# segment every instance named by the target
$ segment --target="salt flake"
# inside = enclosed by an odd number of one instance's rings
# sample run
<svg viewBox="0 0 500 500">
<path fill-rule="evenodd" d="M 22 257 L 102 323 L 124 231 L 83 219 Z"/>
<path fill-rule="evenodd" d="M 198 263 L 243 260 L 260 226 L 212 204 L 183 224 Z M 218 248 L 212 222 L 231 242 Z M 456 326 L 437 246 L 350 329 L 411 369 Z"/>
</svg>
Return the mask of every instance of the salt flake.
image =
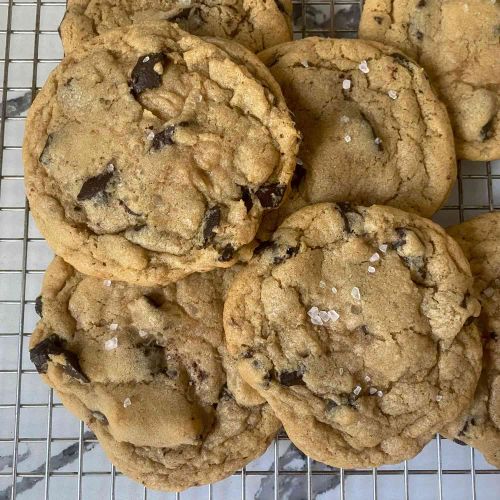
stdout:
<svg viewBox="0 0 500 500">
<path fill-rule="evenodd" d="M 380 256 L 378 252 L 374 253 L 369 259 L 369 261 L 373 263 L 379 260 L 380 260 Z"/>
<path fill-rule="evenodd" d="M 370 387 L 369 390 L 369 394 L 372 395 L 376 394 L 377 393 L 377 389 L 374 387 Z"/>
<path fill-rule="evenodd" d="M 104 346 L 106 351 L 110 351 L 116 349 L 118 345 L 118 340 L 116 336 L 112 338 L 107 340 L 106 339 Z"/>
<path fill-rule="evenodd" d="M 123 402 L 123 407 L 126 408 L 130 406 L 131 406 L 132 402 L 131 402 L 130 398 L 127 397 Z"/>
<path fill-rule="evenodd" d="M 142 62 L 145 63 L 146 63 L 151 59 L 149 58 L 151 57 L 148 56 L 144 57 Z"/>
<path fill-rule="evenodd" d="M 377 390 L 377 395 L 378 397 L 382 397 L 383 395 L 383 393 L 380 389 L 378 392 Z"/>
<path fill-rule="evenodd" d="M 341 123 L 345 124 L 349 122 L 350 120 L 348 116 L 344 115 L 340 118 Z"/>
<path fill-rule="evenodd" d="M 353 391 L 353 392 L 356 396 L 360 394 L 362 389 L 360 385 L 356 386 L 354 390 Z"/>
<path fill-rule="evenodd" d="M 114 331 L 116 331 L 118 328 L 118 324 L 116 323 L 111 323 L 109 326 L 109 330 Z"/>
<path fill-rule="evenodd" d="M 330 319 L 330 316 L 328 312 L 326 311 L 320 311 L 318 314 L 319 318 L 321 319 L 323 323 L 327 323 Z"/>
<path fill-rule="evenodd" d="M 351 291 L 351 295 L 354 299 L 359 301 L 361 298 L 360 291 L 358 287 L 353 287 Z"/>
<path fill-rule="evenodd" d="M 346 135 L 345 134 L 344 139 L 346 143 L 350 143 L 351 141 L 351 137 L 350 135 Z"/>
<path fill-rule="evenodd" d="M 104 280 L 103 283 L 104 286 L 109 287 L 110 287 L 112 283 L 111 280 Z"/>
<path fill-rule="evenodd" d="M 436 401 L 439 402 L 443 399 L 443 396 L 439 394 L 436 396 Z"/>
<path fill-rule="evenodd" d="M 315 316 L 311 317 L 311 323 L 315 325 L 323 326 L 323 322 L 320 317 L 319 315 L 317 316 Z"/>
<path fill-rule="evenodd" d="M 379 246 L 379 250 L 384 253 L 386 253 L 388 249 L 388 245 L 386 244 L 382 244 Z"/>
<path fill-rule="evenodd" d="M 338 291 L 336 287 L 332 287 L 331 289 L 332 293 L 336 294 Z"/>
<path fill-rule="evenodd" d="M 139 330 L 138 332 L 140 336 L 140 337 L 144 338 L 148 336 L 148 332 L 147 332 L 143 330 Z"/>
<path fill-rule="evenodd" d="M 382 142 L 382 140 L 378 137 L 377 136 L 374 140 L 374 141 L 376 145 L 380 145 Z"/>
<path fill-rule="evenodd" d="M 368 266 L 368 273 L 372 274 L 376 272 L 376 268 L 372 266 Z"/>
<path fill-rule="evenodd" d="M 366 74 L 369 72 L 369 68 L 366 60 L 362 60 L 358 67 L 362 73 Z"/>
<path fill-rule="evenodd" d="M 328 314 L 331 321 L 334 322 L 338 320 L 340 316 L 335 310 L 332 309 L 328 311 Z"/>
<path fill-rule="evenodd" d="M 345 90 L 349 90 L 351 87 L 351 80 L 347 79 L 344 79 L 342 83 L 342 88 Z"/>
<path fill-rule="evenodd" d="M 325 288 L 326 286 L 326 284 L 322 279 L 319 283 L 320 288 Z"/>
<path fill-rule="evenodd" d="M 392 99 L 394 100 L 397 99 L 398 95 L 396 91 L 391 89 L 391 90 L 388 91 L 388 96 Z"/>
<path fill-rule="evenodd" d="M 301 61 L 302 66 L 306 68 L 310 67 L 309 66 L 308 61 L 306 60 L 302 60 L 304 61 Z"/>
<path fill-rule="evenodd" d="M 370 382 L 371 381 L 371 377 L 367 375 L 364 377 L 364 379 L 366 382 Z"/>
</svg>

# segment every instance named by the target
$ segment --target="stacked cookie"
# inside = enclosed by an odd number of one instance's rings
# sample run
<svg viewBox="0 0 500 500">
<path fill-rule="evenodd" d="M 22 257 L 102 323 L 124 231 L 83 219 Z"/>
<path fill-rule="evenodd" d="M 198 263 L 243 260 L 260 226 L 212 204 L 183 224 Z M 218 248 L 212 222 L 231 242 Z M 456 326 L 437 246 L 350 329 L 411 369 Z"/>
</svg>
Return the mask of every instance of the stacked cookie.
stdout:
<svg viewBox="0 0 500 500">
<path fill-rule="evenodd" d="M 149 487 L 174 491 L 222 479 L 262 454 L 282 424 L 293 442 L 311 457 L 337 467 L 371 467 L 411 458 L 440 430 L 484 451 L 493 463 L 498 462 L 499 404 L 497 340 L 500 267 L 493 261 L 500 237 L 495 214 L 452 231 L 463 249 L 445 231 L 427 219 L 443 204 L 456 178 L 455 148 L 448 114 L 421 67 L 398 49 L 372 41 L 311 38 L 290 43 L 290 4 L 254 1 L 232 5 L 140 2 L 70 2 L 60 30 L 67 55 L 51 75 L 30 109 L 23 150 L 27 196 L 39 229 L 58 256 L 48 268 L 37 306 L 41 319 L 31 338 L 30 358 L 45 381 L 57 391 L 64 404 L 93 430 L 110 459 L 120 470 Z M 473 276 L 464 252 L 473 262 Z"/>
</svg>

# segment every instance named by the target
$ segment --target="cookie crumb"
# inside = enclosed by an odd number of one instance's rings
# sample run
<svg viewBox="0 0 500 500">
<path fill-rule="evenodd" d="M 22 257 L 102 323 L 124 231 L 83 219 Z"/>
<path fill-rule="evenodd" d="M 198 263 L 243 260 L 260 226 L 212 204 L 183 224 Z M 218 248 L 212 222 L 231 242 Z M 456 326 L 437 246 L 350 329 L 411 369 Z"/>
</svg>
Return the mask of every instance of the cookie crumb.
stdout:
<svg viewBox="0 0 500 500">
<path fill-rule="evenodd" d="M 369 259 L 369 261 L 373 263 L 378 261 L 379 259 L 380 261 L 380 256 L 378 252 L 375 252 Z"/>
<path fill-rule="evenodd" d="M 362 73 L 366 74 L 369 72 L 369 68 L 366 60 L 362 60 L 358 67 Z"/>
<path fill-rule="evenodd" d="M 489 287 L 483 291 L 483 294 L 487 297 L 491 298 L 494 294 L 495 292 L 493 288 Z"/>
<path fill-rule="evenodd" d="M 379 249 L 382 253 L 386 253 L 388 248 L 388 245 L 386 244 L 381 244 L 379 247 Z"/>
<path fill-rule="evenodd" d="M 353 287 L 351 291 L 351 295 L 354 299 L 359 301 L 361 298 L 360 291 L 358 287 Z"/>
<path fill-rule="evenodd" d="M 396 91 L 391 89 L 391 90 L 388 91 L 388 96 L 392 99 L 394 100 L 397 99 L 398 95 Z"/>
<path fill-rule="evenodd" d="M 109 287 L 110 287 L 112 283 L 111 280 L 104 280 L 103 282 L 104 286 Z"/>
<path fill-rule="evenodd" d="M 376 272 L 376 268 L 372 266 L 368 266 L 368 273 L 372 274 Z"/>
<path fill-rule="evenodd" d="M 116 331 L 118 328 L 118 324 L 116 323 L 111 323 L 109 326 L 109 330 L 114 331 Z"/>
<path fill-rule="evenodd" d="M 127 397 L 123 402 L 123 407 L 126 408 L 130 406 L 131 406 L 132 402 L 131 402 L 130 398 Z"/>
<path fill-rule="evenodd" d="M 344 139 L 346 143 L 350 143 L 351 141 L 351 136 L 349 135 L 345 135 Z"/>
<path fill-rule="evenodd" d="M 351 87 L 351 80 L 347 79 L 344 79 L 342 83 L 342 88 L 345 90 L 349 90 Z"/>
<path fill-rule="evenodd" d="M 358 385 L 358 387 L 357 385 L 353 391 L 354 395 L 358 396 L 361 393 L 362 387 Z"/>
<path fill-rule="evenodd" d="M 104 346 L 106 351 L 110 351 L 116 349 L 118 345 L 118 340 L 116 336 L 112 338 L 107 340 L 106 339 Z"/>
</svg>

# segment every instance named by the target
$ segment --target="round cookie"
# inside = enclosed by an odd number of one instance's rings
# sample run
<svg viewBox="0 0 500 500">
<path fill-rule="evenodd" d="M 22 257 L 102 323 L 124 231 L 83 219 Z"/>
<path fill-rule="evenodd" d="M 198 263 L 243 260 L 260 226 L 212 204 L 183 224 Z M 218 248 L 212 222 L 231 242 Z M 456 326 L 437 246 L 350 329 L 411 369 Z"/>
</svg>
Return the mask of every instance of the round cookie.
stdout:
<svg viewBox="0 0 500 500">
<path fill-rule="evenodd" d="M 374 42 L 344 39 L 308 38 L 272 48 L 259 54 L 281 87 L 288 105 L 303 136 L 298 155 L 300 159 L 293 183 L 294 191 L 289 200 L 277 213 L 270 213 L 266 225 L 275 227 L 289 214 L 305 205 L 320 202 L 350 202 L 361 205 L 386 204 L 430 217 L 445 201 L 456 177 L 456 166 L 452 133 L 445 108 L 437 99 L 422 69 L 393 48 L 383 46 Z"/>
<path fill-rule="evenodd" d="M 230 266 L 238 259 L 238 250 L 254 239 L 263 211 L 279 205 L 294 171 L 297 136 L 278 85 L 257 57 L 234 42 L 219 40 L 206 41 L 186 33 L 166 22 L 130 26 L 108 32 L 68 55 L 52 74 L 32 105 L 27 122 L 23 152 L 26 188 L 32 213 L 40 230 L 57 254 L 83 273 L 145 285 L 170 283 L 192 272 Z"/>
<path fill-rule="evenodd" d="M 482 334 L 484 350 L 482 372 L 472 405 L 462 416 L 441 432 L 446 436 L 466 443 L 478 449 L 493 466 L 500 467 L 500 211 L 476 217 L 464 223 L 452 227 L 448 231 L 460 245 L 469 261 L 474 278 L 474 290 L 482 305 L 482 311 L 477 322 Z"/>
<path fill-rule="evenodd" d="M 458 158 L 473 160 L 494 160 L 500 158 L 500 47 L 499 43 L 500 7 L 499 2 L 485 0 L 365 0 L 358 33 L 360 37 L 393 45 L 415 59 L 425 68 L 443 101 L 447 105 L 455 135 L 456 149 Z"/>
<path fill-rule="evenodd" d="M 207 35 L 234 40 L 255 52 L 292 39 L 291 15 L 292 11 L 292 4 L 290 0 L 260 0 L 212 1 L 193 2 L 185 0 L 69 0 L 66 13 L 59 30 L 65 52 L 69 53 L 90 39 L 111 29 L 126 26 L 137 22 L 167 20 L 177 23 L 180 28 L 198 36 Z"/>
<path fill-rule="evenodd" d="M 232 361 L 227 355 L 223 340 L 222 305 L 224 291 L 233 274 L 232 270 L 195 274 L 167 287 L 144 287 L 83 276 L 57 256 L 47 270 L 37 308 L 42 317 L 31 338 L 30 357 L 45 382 L 55 389 L 65 406 L 92 429 L 110 459 L 122 472 L 151 488 L 174 491 L 219 480 L 231 474 L 265 451 L 280 425 L 267 403 L 240 379 Z"/>
<path fill-rule="evenodd" d="M 336 467 L 371 467 L 400 462 L 417 454 L 444 422 L 452 421 L 470 404 L 481 369 L 481 347 L 478 329 L 467 320 L 479 312 L 479 302 L 471 296 L 472 281 L 469 266 L 459 247 L 440 227 L 425 219 L 390 207 L 374 206 L 369 208 L 323 203 L 303 208 L 285 220 L 269 242 L 263 244 L 254 259 L 237 275 L 230 288 L 224 309 L 224 325 L 229 352 L 234 357 L 241 376 L 268 401 L 291 439 L 302 451 L 315 459 Z"/>
</svg>

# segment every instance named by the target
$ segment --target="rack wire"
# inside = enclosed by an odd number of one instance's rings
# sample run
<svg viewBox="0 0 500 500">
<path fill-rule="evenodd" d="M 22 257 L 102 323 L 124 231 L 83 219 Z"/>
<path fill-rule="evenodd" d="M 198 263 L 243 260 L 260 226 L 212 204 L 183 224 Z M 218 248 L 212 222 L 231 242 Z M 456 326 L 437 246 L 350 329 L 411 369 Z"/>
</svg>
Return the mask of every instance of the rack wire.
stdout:
<svg viewBox="0 0 500 500">
<path fill-rule="evenodd" d="M 21 148 L 26 111 L 37 90 L 63 55 L 56 29 L 65 10 L 65 1 L 0 0 L 0 73 L 2 79 L 0 111 L 0 473 L 0 500 L 19 499 L 90 499 L 108 497 L 112 499 L 227 499 L 288 500 L 317 499 L 365 500 L 370 498 L 388 500 L 412 499 L 500 500 L 500 471 L 489 465 L 478 451 L 437 437 L 414 459 L 397 465 L 365 470 L 334 469 L 314 461 L 297 450 L 282 433 L 263 456 L 229 478 L 213 485 L 191 489 L 181 494 L 167 494 L 149 491 L 118 473 L 105 457 L 93 434 L 64 409 L 54 393 L 42 384 L 29 361 L 28 351 L 29 337 L 35 323 L 34 300 L 38 294 L 44 270 L 53 256 L 34 226 L 24 195 Z M 446 226 L 486 211 L 500 210 L 500 161 L 481 163 L 461 162 L 458 182 L 447 204 L 436 216 L 436 220 Z M 294 0 L 294 30 L 296 38 L 312 35 L 355 38 L 362 2 L 350 0 Z"/>
</svg>

